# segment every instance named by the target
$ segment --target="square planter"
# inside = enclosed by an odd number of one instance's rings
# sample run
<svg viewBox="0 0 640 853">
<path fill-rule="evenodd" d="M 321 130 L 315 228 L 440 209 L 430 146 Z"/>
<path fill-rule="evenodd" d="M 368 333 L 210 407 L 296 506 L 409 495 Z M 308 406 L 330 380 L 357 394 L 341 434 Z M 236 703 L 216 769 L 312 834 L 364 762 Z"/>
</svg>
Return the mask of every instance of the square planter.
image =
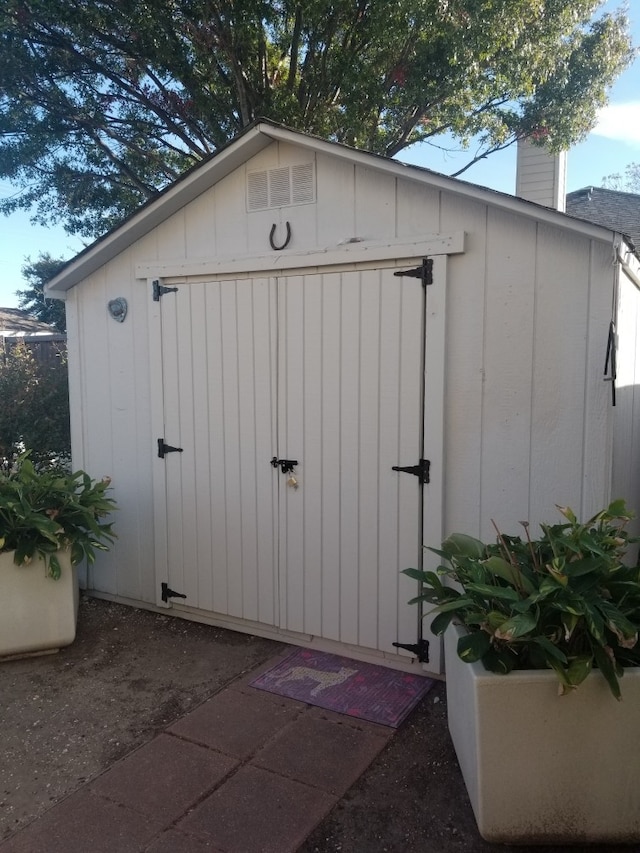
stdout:
<svg viewBox="0 0 640 853">
<path fill-rule="evenodd" d="M 459 659 L 455 648 L 462 629 L 452 626 L 445 634 L 447 696 L 449 728 L 480 833 L 486 841 L 515 844 L 629 843 L 640 841 L 640 740 L 637 735 L 640 716 L 640 668 L 626 670 L 621 682 L 622 702 L 615 701 L 602 675 L 594 670 L 580 687 L 569 695 L 559 696 L 557 677 L 550 671 L 521 671 L 503 675 L 487 672 L 481 663 L 467 664 Z"/>
<path fill-rule="evenodd" d="M 55 580 L 48 575 L 47 568 L 42 558 L 27 565 L 17 567 L 13 561 L 14 552 L 0 552 L 0 657 L 54 651 L 73 642 L 76 632 L 79 597 L 77 570 L 71 566 L 69 552 L 57 552 L 62 568 L 60 579 Z"/>
</svg>

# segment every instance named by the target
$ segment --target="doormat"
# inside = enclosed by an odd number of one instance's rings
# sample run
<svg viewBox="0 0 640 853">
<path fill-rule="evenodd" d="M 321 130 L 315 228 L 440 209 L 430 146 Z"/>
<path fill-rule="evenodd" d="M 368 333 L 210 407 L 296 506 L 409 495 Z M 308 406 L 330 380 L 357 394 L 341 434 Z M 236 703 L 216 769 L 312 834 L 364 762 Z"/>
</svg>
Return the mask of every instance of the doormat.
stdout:
<svg viewBox="0 0 640 853">
<path fill-rule="evenodd" d="M 296 649 L 284 659 L 251 681 L 250 685 L 258 689 L 287 697 L 329 710 L 394 728 L 398 727 L 404 719 L 434 684 L 433 679 L 326 653 L 305 649 Z"/>
</svg>

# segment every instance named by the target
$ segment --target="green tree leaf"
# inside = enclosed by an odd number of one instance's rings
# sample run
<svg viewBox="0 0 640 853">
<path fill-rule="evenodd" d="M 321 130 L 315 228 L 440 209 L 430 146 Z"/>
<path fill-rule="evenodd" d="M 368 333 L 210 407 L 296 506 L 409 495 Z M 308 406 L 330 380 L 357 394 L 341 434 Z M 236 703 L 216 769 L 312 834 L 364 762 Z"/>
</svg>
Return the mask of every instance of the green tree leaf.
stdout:
<svg viewBox="0 0 640 853">
<path fill-rule="evenodd" d="M 3 211 L 34 208 L 38 222 L 62 221 L 70 233 L 99 236 L 262 115 L 328 139 L 391 156 L 420 141 L 440 139 L 446 131 L 464 148 L 474 138 L 472 163 L 525 137 L 558 151 L 583 138 L 595 123 L 598 108 L 605 103 L 609 87 L 634 56 L 624 12 L 594 18 L 600 0 L 513 0 L 499 3 L 428 0 L 346 0 L 266 3 L 247 0 L 213 4 L 202 0 L 103 0 L 99 3 L 78 3 L 73 0 L 5 0 L 0 6 L 0 177 L 17 187 L 0 204 Z"/>
</svg>

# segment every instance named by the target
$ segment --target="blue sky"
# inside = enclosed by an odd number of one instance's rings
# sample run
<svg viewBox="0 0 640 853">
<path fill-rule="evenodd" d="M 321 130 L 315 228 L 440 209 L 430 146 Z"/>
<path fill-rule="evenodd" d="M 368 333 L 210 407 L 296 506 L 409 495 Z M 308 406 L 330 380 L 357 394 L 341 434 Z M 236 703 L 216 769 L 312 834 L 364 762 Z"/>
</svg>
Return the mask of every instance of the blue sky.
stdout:
<svg viewBox="0 0 640 853">
<path fill-rule="evenodd" d="M 584 142 L 571 149 L 568 156 L 567 191 L 591 185 L 599 185 L 604 176 L 623 171 L 628 164 L 640 161 L 640 57 L 621 77 L 611 92 L 609 105 L 601 111 L 597 126 Z M 35 260 L 42 251 L 57 257 L 70 258 L 84 247 L 83 241 L 66 234 L 61 227 L 44 227 L 31 224 L 28 213 L 22 212 L 0 219 L 0 306 L 15 307 L 19 304 L 15 291 L 25 286 L 20 270 L 28 256 Z M 515 190 L 515 146 L 473 166 L 462 176 L 465 180 L 510 193 Z M 402 153 L 400 159 L 447 174 L 453 173 L 467 163 L 473 150 L 458 154 L 446 153 L 424 144 Z M 640 2 L 633 0 L 629 12 L 635 46 L 640 45 Z M 0 197 L 16 191 L 7 182 L 0 181 Z M 613 1 L 604 5 L 603 10 L 616 9 L 621 3 Z"/>
</svg>

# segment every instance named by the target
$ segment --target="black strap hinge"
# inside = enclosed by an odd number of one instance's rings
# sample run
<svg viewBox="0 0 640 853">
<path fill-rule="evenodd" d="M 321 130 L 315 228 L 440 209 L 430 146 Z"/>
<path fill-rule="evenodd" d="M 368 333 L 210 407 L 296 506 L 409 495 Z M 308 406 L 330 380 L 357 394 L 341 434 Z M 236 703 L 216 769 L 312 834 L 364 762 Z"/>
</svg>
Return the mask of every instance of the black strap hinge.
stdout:
<svg viewBox="0 0 640 853">
<path fill-rule="evenodd" d="M 186 595 L 175 591 L 169 588 L 168 583 L 162 582 L 161 585 L 161 597 L 163 602 L 167 602 L 171 598 L 181 598 L 185 599 L 188 597 Z"/>
<path fill-rule="evenodd" d="M 392 646 L 403 649 L 410 652 L 416 656 L 417 660 L 421 663 L 429 663 L 429 641 L 425 639 L 420 639 L 414 644 L 406 644 L 394 642 Z"/>
<path fill-rule="evenodd" d="M 421 484 L 428 484 L 430 481 L 430 461 L 426 459 L 421 459 L 417 465 L 404 467 L 398 466 L 393 466 L 391 470 L 399 472 L 408 473 L 418 477 Z"/>
<path fill-rule="evenodd" d="M 164 438 L 157 438 L 158 454 L 158 458 L 164 458 L 166 454 L 174 452 L 183 452 L 183 448 L 172 446 L 165 443 Z"/>
<path fill-rule="evenodd" d="M 177 287 L 172 287 L 161 285 L 159 280 L 153 280 L 152 285 L 153 297 L 153 301 L 160 302 L 160 297 L 167 293 L 179 291 Z"/>
<path fill-rule="evenodd" d="M 421 266 L 409 270 L 395 271 L 393 276 L 400 277 L 412 277 L 420 279 L 425 286 L 433 284 L 433 259 L 429 258 L 424 258 Z"/>
</svg>

